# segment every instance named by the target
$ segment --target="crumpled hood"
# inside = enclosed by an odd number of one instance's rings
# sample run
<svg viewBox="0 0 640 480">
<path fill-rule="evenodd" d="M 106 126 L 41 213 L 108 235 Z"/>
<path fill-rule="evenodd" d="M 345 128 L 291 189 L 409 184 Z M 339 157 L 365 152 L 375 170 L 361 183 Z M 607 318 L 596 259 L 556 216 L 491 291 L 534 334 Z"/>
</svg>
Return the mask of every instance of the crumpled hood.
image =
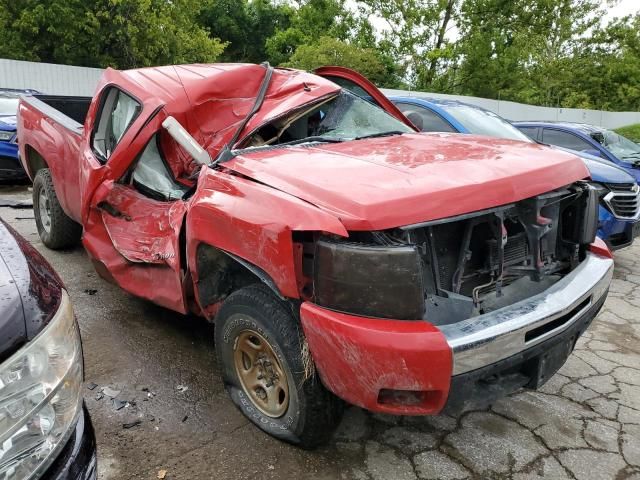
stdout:
<svg viewBox="0 0 640 480">
<path fill-rule="evenodd" d="M 302 145 L 244 153 L 223 165 L 241 174 L 305 200 L 338 216 L 348 230 L 379 230 L 458 215 L 506 204 L 553 190 L 589 176 L 588 170 L 578 157 L 535 144 L 463 134 L 420 134 L 416 133 L 331 144 Z"/>
</svg>

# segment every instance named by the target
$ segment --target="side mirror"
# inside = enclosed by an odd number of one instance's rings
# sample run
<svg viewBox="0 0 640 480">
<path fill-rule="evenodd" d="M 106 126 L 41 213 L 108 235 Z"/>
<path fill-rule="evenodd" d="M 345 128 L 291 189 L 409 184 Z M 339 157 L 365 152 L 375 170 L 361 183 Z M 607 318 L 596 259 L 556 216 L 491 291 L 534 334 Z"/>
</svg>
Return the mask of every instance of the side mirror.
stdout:
<svg viewBox="0 0 640 480">
<path fill-rule="evenodd" d="M 600 157 L 601 157 L 601 152 L 595 149 L 584 149 L 586 150 L 582 150 L 582 152 L 593 156 Z"/>
<path fill-rule="evenodd" d="M 175 141 L 200 164 L 207 165 L 212 162 L 210 155 L 188 132 L 174 117 L 170 116 L 163 121 L 162 126 Z"/>
</svg>

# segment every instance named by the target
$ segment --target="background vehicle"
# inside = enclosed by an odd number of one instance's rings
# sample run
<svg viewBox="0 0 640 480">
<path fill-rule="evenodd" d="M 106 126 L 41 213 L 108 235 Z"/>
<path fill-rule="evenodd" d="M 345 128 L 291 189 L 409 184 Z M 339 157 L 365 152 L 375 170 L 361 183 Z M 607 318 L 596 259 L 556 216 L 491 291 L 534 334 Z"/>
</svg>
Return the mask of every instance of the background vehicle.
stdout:
<svg viewBox="0 0 640 480">
<path fill-rule="evenodd" d="M 20 95 L 39 93 L 34 90 L 0 89 L 0 179 L 17 179 L 26 178 L 26 175 L 19 160 L 17 140 L 16 114 L 18 109 L 19 99 Z"/>
<path fill-rule="evenodd" d="M 640 181 L 640 145 L 608 129 L 592 125 L 576 123 L 539 121 L 529 121 L 525 122 L 514 122 L 514 126 L 532 138 L 543 143 L 585 152 L 613 163 L 622 168 L 634 177 L 636 181 Z"/>
<path fill-rule="evenodd" d="M 61 101 L 40 95 L 21 99 L 18 127 L 22 162 L 33 181 L 35 221 L 44 244 L 55 249 L 74 244 L 80 237 L 99 274 L 133 294 L 183 314 L 190 310 L 216 322 L 216 351 L 225 387 L 236 406 L 257 426 L 277 438 L 310 448 L 328 439 L 342 412 L 340 399 L 373 411 L 418 416 L 489 400 L 524 386 L 537 389 L 561 366 L 605 300 L 612 274 L 611 253 L 597 236 L 597 194 L 584 180 L 589 172 L 577 157 L 533 144 L 475 136 L 430 137 L 416 132 L 404 115 L 368 81 L 355 72 L 335 67 L 320 69 L 317 75 L 262 65 L 222 64 L 148 68 L 121 72 L 107 69 L 93 99 L 71 97 Z M 359 88 L 382 109 L 352 93 Z"/>
<path fill-rule="evenodd" d="M 56 273 L 38 252 L 12 229 L 0 219 L 0 359 L 0 375 L 2 382 L 0 389 L 0 403 L 2 414 L 0 461 L 0 476 L 4 479 L 60 479 L 87 480 L 96 478 L 95 438 L 91 422 L 82 400 L 83 365 L 80 335 L 68 295 Z"/>
<path fill-rule="evenodd" d="M 598 236 L 604 240 L 611 249 L 615 250 L 631 245 L 634 239 L 640 232 L 640 190 L 634 177 L 622 169 L 593 155 L 567 147 L 565 150 L 581 157 L 586 164 L 594 184 L 598 190 L 600 199 Z M 391 99 L 410 120 L 424 132 L 453 132 L 486 135 L 530 142 L 539 138 L 530 138 L 516 128 L 509 122 L 493 112 L 480 107 L 453 100 L 411 97 L 391 97 Z"/>
</svg>

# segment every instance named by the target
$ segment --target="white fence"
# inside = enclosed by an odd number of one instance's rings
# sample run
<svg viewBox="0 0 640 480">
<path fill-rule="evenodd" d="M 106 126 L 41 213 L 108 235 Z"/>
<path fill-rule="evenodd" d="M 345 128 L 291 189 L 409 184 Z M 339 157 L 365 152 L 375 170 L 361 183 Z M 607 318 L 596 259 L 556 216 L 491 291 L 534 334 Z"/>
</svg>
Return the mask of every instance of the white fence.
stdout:
<svg viewBox="0 0 640 480">
<path fill-rule="evenodd" d="M 102 73 L 102 69 L 50 64 L 0 59 L 0 88 L 34 89 L 43 93 L 54 95 L 93 96 L 97 84 Z"/>
<path fill-rule="evenodd" d="M 101 69 L 0 59 L 0 88 L 31 88 L 49 94 L 92 96 L 102 72 Z M 610 112 L 594 110 L 541 107 L 506 101 L 491 100 L 482 98 L 384 89 L 385 94 L 394 95 L 444 98 L 453 99 L 484 107 L 510 120 L 541 120 L 583 122 L 610 128 L 615 128 L 640 122 L 640 112 Z"/>
<path fill-rule="evenodd" d="M 536 106 L 507 101 L 495 100 L 476 97 L 451 95 L 411 91 L 383 89 L 385 95 L 394 96 L 427 97 L 457 100 L 482 107 L 492 111 L 507 119 L 514 121 L 535 120 L 578 122 L 597 125 L 607 128 L 616 128 L 640 122 L 640 112 L 611 112 L 595 110 L 566 108 L 557 108 Z"/>
</svg>

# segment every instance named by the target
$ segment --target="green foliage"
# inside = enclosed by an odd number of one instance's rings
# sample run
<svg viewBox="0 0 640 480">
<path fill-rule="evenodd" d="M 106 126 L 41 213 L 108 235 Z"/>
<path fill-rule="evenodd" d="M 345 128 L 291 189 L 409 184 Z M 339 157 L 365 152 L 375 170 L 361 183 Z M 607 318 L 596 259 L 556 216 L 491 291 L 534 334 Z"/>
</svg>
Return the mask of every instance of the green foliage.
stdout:
<svg viewBox="0 0 640 480">
<path fill-rule="evenodd" d="M 640 123 L 631 125 L 615 129 L 616 132 L 625 137 L 637 143 L 640 143 Z"/>
<path fill-rule="evenodd" d="M 326 63 L 356 68 L 381 86 L 480 96 L 540 105 L 617 110 L 640 111 L 640 14 L 603 22 L 603 0 L 0 0 L 0 57 L 98 67 L 111 66 L 121 68 L 188 62 L 262 62 L 311 69 Z M 619 0 L 606 0 L 605 7 Z"/>
<path fill-rule="evenodd" d="M 307 0 L 296 2 L 290 14 L 290 24 L 287 29 L 277 28 L 273 36 L 266 41 L 266 51 L 269 59 L 272 63 L 277 65 L 286 63 L 300 45 L 312 45 L 322 37 L 327 36 L 339 40 L 349 39 L 351 29 L 355 23 L 353 16 L 345 7 L 345 0 Z"/>
<path fill-rule="evenodd" d="M 365 16 L 375 15 L 381 18 L 386 24 L 379 47 L 397 62 L 400 74 L 416 88 L 428 88 L 446 63 L 452 58 L 451 44 L 446 37 L 447 30 L 456 20 L 461 0 L 362 0 L 358 2 Z"/>
<path fill-rule="evenodd" d="M 195 21 L 200 2 L 193 0 L 97 0 L 90 2 L 79 0 L 27 0 L 16 2 L 9 0 L 0 0 L 0 57 L 97 67 L 108 66 L 127 68 L 161 64 L 216 61 L 226 46 L 217 39 L 209 37 L 209 32 Z"/>
<path fill-rule="evenodd" d="M 286 66 L 311 71 L 318 67 L 325 65 L 333 65 L 349 67 L 363 74 L 373 82 L 379 85 L 384 85 L 388 77 L 387 69 L 376 50 L 361 48 L 327 36 L 319 38 L 317 42 L 299 46 Z"/>
<path fill-rule="evenodd" d="M 241 62 L 260 63 L 269 59 L 266 49 L 267 39 L 271 38 L 275 32 L 285 30 L 289 27 L 293 9 L 286 5 L 275 3 L 269 0 L 215 0 L 206 2 L 199 17 L 201 22 L 210 32 L 213 36 L 229 43 L 220 60 L 226 62 Z"/>
</svg>

